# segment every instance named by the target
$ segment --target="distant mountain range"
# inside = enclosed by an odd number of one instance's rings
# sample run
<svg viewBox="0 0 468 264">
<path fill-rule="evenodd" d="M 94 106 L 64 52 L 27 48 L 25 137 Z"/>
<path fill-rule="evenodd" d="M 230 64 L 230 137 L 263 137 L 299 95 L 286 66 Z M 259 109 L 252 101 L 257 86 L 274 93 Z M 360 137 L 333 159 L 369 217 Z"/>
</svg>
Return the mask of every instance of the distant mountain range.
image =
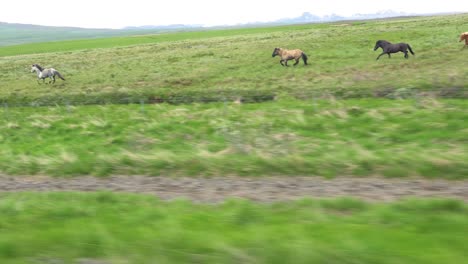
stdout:
<svg viewBox="0 0 468 264">
<path fill-rule="evenodd" d="M 366 14 L 355 14 L 351 16 L 342 16 L 334 14 L 327 15 L 323 16 L 314 15 L 309 12 L 304 12 L 301 16 L 290 18 L 284 18 L 272 21 L 266 22 L 257 22 L 241 23 L 234 25 L 225 25 L 213 26 L 214 28 L 225 27 L 240 27 L 244 26 L 267 25 L 281 25 L 296 24 L 311 23 L 330 22 L 344 20 L 361 20 L 383 18 L 400 17 L 409 16 L 413 16 L 417 14 L 413 14 L 404 12 L 398 12 L 390 10 L 384 10 L 376 13 Z M 154 26 L 150 25 L 131 27 L 127 27 L 123 29 L 159 29 L 163 30 L 172 29 L 188 29 L 201 28 L 205 26 L 201 25 L 189 25 L 178 24 L 174 25 L 165 25 L 167 26 L 156 25 Z"/>
<path fill-rule="evenodd" d="M 400 17 L 407 16 L 411 16 L 415 14 L 411 14 L 403 12 L 398 12 L 390 10 L 386 10 L 384 11 L 380 11 L 376 13 L 366 14 L 360 14 L 360 13 L 349 16 L 341 16 L 336 14 L 332 14 L 323 16 L 319 16 L 312 14 L 308 12 L 303 13 L 301 16 L 292 18 L 287 18 L 276 20 L 271 23 L 290 24 L 305 23 L 328 22 L 344 20 L 361 20 L 381 18 Z"/>
<path fill-rule="evenodd" d="M 122 29 L 123 30 L 146 30 L 155 29 L 164 31 L 167 30 L 178 30 L 185 29 L 202 28 L 203 26 L 204 25 L 192 24 L 194 25 L 178 24 L 173 24 L 169 25 L 154 25 L 134 26 L 129 26 Z"/>
</svg>

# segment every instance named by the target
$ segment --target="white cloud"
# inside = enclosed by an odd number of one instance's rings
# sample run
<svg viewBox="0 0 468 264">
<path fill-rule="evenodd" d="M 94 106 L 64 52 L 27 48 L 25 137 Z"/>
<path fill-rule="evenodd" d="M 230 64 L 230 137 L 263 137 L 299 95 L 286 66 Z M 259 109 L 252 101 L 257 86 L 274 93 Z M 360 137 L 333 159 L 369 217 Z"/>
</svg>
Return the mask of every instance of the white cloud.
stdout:
<svg viewBox="0 0 468 264">
<path fill-rule="evenodd" d="M 382 10 L 390 10 L 417 13 L 450 12 L 454 11 L 468 12 L 468 1 L 455 0 L 435 1 L 418 1 L 396 0 L 389 1 L 387 6 L 382 1 L 354 0 L 328 0 L 324 1 L 302 0 L 234 0 L 230 1 L 214 0 L 173 0 L 164 2 L 151 0 L 118 0 L 110 1 L 88 0 L 73 1 L 59 0 L 36 1 L 28 0 L 15 0 L 11 1 L 3 1 L 0 10 L 0 22 L 10 22 L 60 26 L 101 27 L 118 28 L 126 26 L 178 24 L 203 24 L 208 25 L 231 24 L 259 21 L 269 21 L 281 18 L 298 16 L 305 12 L 320 15 L 332 14 L 349 15 L 356 13 L 370 13 Z"/>
</svg>

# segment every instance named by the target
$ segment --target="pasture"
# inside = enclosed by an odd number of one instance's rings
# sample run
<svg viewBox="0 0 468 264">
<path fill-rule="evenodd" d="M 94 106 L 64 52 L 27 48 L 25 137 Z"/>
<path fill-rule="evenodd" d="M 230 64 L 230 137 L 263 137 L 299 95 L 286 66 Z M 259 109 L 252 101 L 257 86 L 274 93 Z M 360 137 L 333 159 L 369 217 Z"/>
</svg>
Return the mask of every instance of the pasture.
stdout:
<svg viewBox="0 0 468 264">
<path fill-rule="evenodd" d="M 247 101 L 266 101 L 281 93 L 302 99 L 332 95 L 339 98 L 385 97 L 399 89 L 429 93 L 445 97 L 466 97 L 467 61 L 460 59 L 463 53 L 458 39 L 461 30 L 458 25 L 462 25 L 468 15 L 409 18 L 392 20 L 320 24 L 265 28 L 173 33 L 149 36 L 73 41 L 0 47 L 0 102 L 12 105 L 99 104 L 105 103 L 154 102 L 166 102 L 177 103 L 234 100 L 240 96 Z M 386 39 L 392 42 L 409 42 L 416 54 L 406 61 L 402 53 L 394 54 L 392 59 L 382 58 L 376 63 L 375 59 L 380 52 L 372 50 L 377 39 Z M 278 58 L 271 58 L 274 47 L 300 48 L 308 55 L 310 65 L 285 68 L 280 66 Z M 53 86 L 37 85 L 34 74 L 29 73 L 32 63 L 37 63 L 45 67 L 53 67 L 62 73 L 67 81 L 57 83 Z"/>
</svg>

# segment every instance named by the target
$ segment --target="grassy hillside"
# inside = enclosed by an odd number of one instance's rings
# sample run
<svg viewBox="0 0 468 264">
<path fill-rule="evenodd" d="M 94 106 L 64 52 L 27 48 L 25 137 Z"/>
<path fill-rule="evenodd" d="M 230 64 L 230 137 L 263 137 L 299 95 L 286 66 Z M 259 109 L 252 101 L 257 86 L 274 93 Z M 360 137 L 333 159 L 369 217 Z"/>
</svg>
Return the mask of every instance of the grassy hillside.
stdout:
<svg viewBox="0 0 468 264">
<path fill-rule="evenodd" d="M 0 194 L 0 225 L 2 232 L 0 239 L 0 262 L 7 264 L 34 263 L 287 263 L 346 263 L 412 263 L 416 264 L 465 263 L 467 250 L 466 237 L 463 232 L 468 224 L 468 208 L 461 202 L 450 200 L 409 200 L 388 204 L 370 204 L 355 200 L 345 199 L 325 201 L 306 200 L 288 203 L 260 204 L 234 200 L 218 205 L 203 205 L 182 201 L 166 203 L 149 196 L 102 193 L 58 193 L 50 194 L 22 193 L 22 194 Z"/>
<path fill-rule="evenodd" d="M 458 36 L 468 15 L 453 15 L 449 16 L 413 18 L 383 21 L 353 22 L 342 24 L 319 24 L 266 28 L 177 33 L 137 37 L 73 41 L 16 46 L 0 48 L 0 59 L 0 101 L 16 104 L 113 103 L 122 103 L 133 101 L 159 102 L 164 101 L 181 102 L 232 99 L 242 96 L 254 101 L 271 99 L 275 95 L 284 93 L 300 98 L 310 98 L 327 94 L 343 97 L 391 96 L 402 91 L 411 94 L 413 90 L 431 91 L 437 95 L 452 97 L 466 97 L 467 61 L 459 59 L 467 51 L 461 51 L 462 44 L 458 43 Z M 411 44 L 416 54 L 406 61 L 401 54 L 394 54 L 392 59 L 384 58 L 374 61 L 379 52 L 373 52 L 374 42 L 379 39 L 386 39 L 393 42 L 405 41 Z M 301 48 L 309 55 L 310 66 L 280 67 L 278 58 L 270 58 L 273 47 Z M 34 62 L 48 67 L 52 66 L 62 72 L 67 81 L 49 85 L 37 85 L 34 74 L 29 72 L 29 66 Z"/>
<path fill-rule="evenodd" d="M 0 47 L 7 46 L 25 44 L 20 50 L 24 52 L 28 49 L 24 47 L 38 48 L 38 45 L 28 43 L 51 42 L 53 46 L 54 46 L 53 42 L 60 41 L 78 39 L 87 39 L 106 38 L 118 36 L 126 36 L 144 34 L 153 34 L 171 31 L 182 31 L 176 28 L 172 29 L 163 27 L 151 29 L 141 29 L 137 28 L 131 29 L 92 29 L 72 27 L 57 27 L 33 25 L 24 24 L 6 23 L 0 22 Z M 49 52 L 46 48 L 43 50 Z M 60 47 L 59 45 L 54 47 Z M 7 51 L 10 48 L 6 48 Z"/>
<path fill-rule="evenodd" d="M 381 175 L 389 177 L 418 176 L 454 179 L 466 178 L 468 174 L 468 158 L 467 125 L 460 120 L 468 120 L 468 100 L 387 100 L 381 99 L 297 101 L 286 99 L 268 103 L 239 105 L 234 103 L 182 105 L 155 104 L 151 105 L 129 105 L 5 108 L 0 109 L 0 174 L 41 174 L 62 176 L 73 175 L 196 175 L 283 175 L 358 176 Z"/>
<path fill-rule="evenodd" d="M 119 30 L 101 29 L 90 29 L 67 27 L 54 27 L 31 25 L 24 24 L 4 23 L 0 22 L 0 46 L 16 45 L 25 43 L 36 42 L 56 41 L 61 40 L 69 39 L 90 38 L 110 36 L 122 34 Z"/>
</svg>

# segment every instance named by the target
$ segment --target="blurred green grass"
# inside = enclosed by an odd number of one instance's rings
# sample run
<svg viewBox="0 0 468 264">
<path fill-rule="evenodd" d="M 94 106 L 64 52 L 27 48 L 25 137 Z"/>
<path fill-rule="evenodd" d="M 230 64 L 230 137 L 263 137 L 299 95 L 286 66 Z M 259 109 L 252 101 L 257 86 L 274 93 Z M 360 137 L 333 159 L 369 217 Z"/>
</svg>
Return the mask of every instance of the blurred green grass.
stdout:
<svg viewBox="0 0 468 264">
<path fill-rule="evenodd" d="M 410 263 L 417 264 L 466 263 L 466 227 L 468 223 L 468 208 L 463 202 L 452 200 L 406 200 L 392 203 L 372 204 L 346 198 L 331 200 L 304 200 L 286 203 L 258 204 L 242 200 L 230 200 L 217 205 L 197 204 L 183 200 L 164 202 L 150 196 L 104 193 L 1 193 L 0 198 L 0 262 L 5 264 L 34 263 L 86 263 L 81 261 L 87 260 L 91 263 L 296 263 Z"/>
</svg>

